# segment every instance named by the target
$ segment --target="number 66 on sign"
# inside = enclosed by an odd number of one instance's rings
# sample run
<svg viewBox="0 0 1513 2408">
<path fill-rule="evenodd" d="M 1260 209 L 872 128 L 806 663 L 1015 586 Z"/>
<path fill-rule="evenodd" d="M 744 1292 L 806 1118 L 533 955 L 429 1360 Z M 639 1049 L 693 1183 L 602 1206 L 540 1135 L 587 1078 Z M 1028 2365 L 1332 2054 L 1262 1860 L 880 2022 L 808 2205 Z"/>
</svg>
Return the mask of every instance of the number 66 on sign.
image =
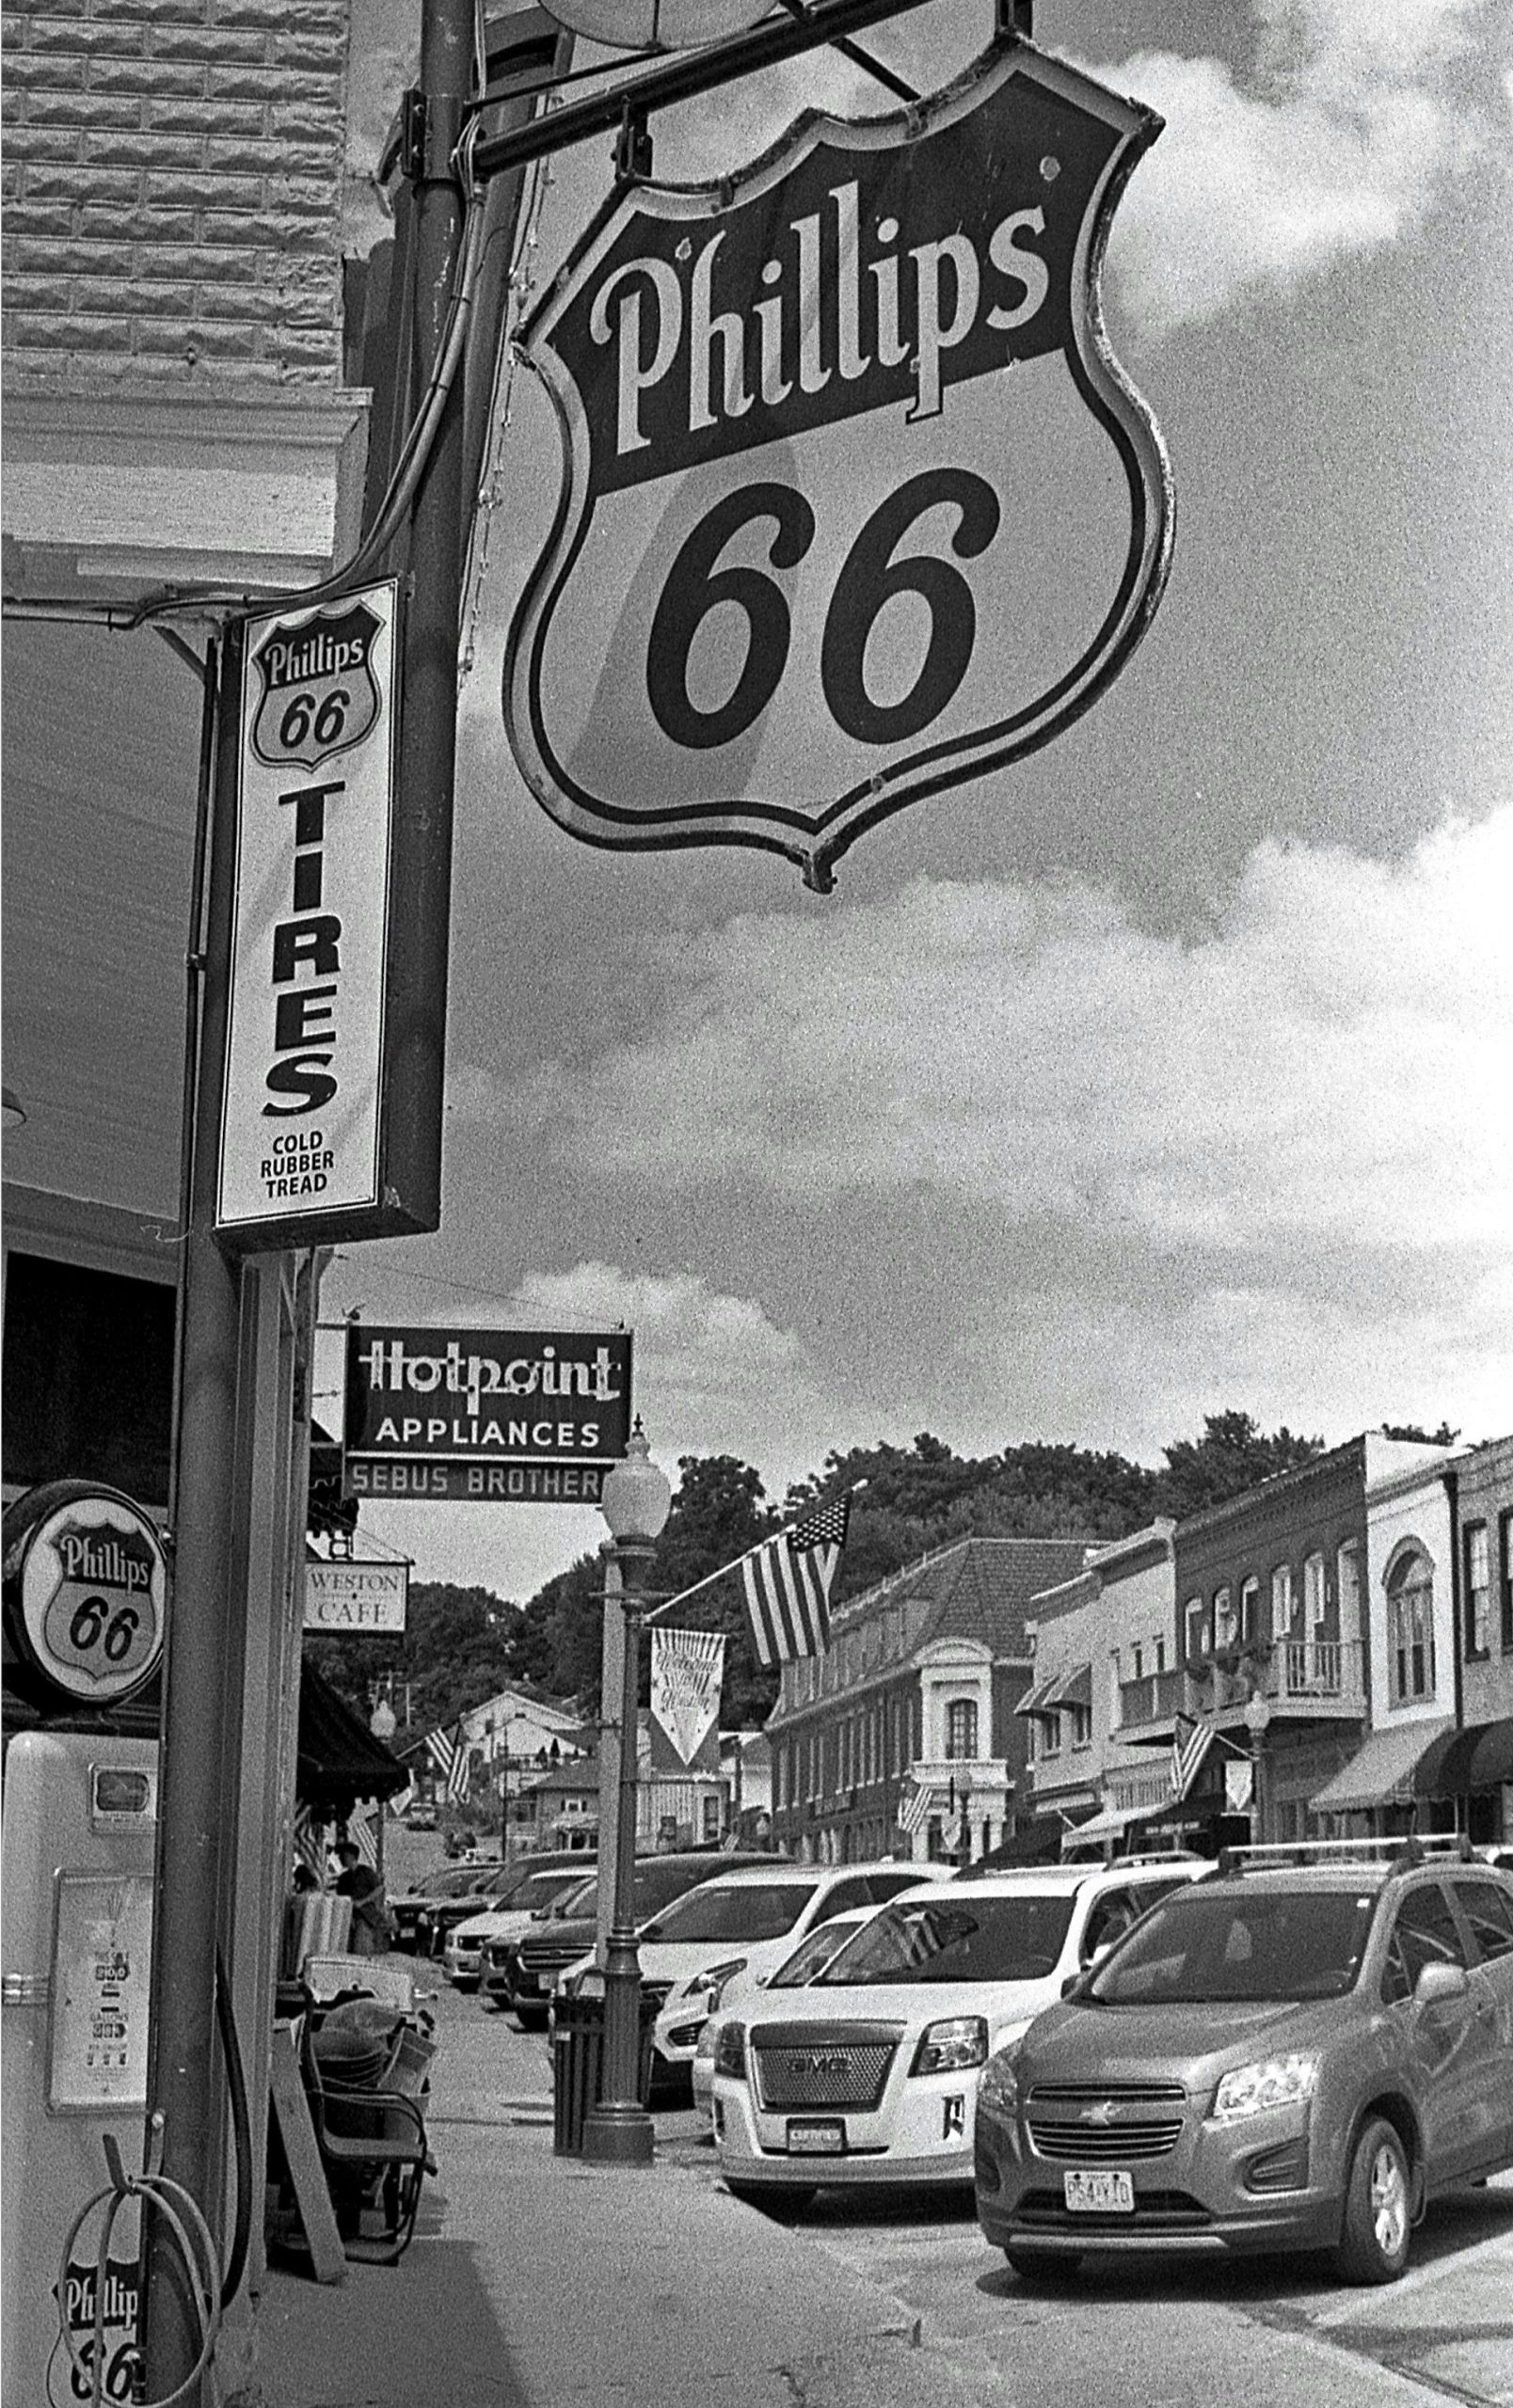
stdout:
<svg viewBox="0 0 1513 2408">
<path fill-rule="evenodd" d="M 548 386 L 563 435 L 564 483 L 556 522 L 512 627 L 504 674 L 504 719 L 521 772 L 542 804 L 578 837 L 605 846 L 754 845 L 787 854 L 819 888 L 860 832 L 902 806 L 1011 761 L 1054 737 L 1117 675 L 1154 614 L 1171 561 L 1171 477 L 1156 423 L 1106 347 L 1097 301 L 1097 269 L 1117 197 L 1161 120 L 1022 42 L 994 47 L 945 92 L 900 116 L 853 122 L 809 115 L 741 177 L 709 187 L 630 186 L 613 195 L 525 330 L 521 353 Z"/>
</svg>

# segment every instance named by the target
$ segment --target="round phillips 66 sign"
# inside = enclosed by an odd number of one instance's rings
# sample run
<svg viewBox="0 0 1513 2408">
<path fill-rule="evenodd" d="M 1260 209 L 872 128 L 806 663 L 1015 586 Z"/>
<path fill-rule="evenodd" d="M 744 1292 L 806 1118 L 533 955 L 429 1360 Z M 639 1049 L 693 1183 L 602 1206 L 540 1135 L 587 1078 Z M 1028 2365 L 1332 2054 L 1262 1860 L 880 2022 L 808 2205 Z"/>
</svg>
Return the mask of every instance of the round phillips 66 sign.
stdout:
<svg viewBox="0 0 1513 2408">
<path fill-rule="evenodd" d="M 522 775 L 544 806 L 577 836 L 606 846 L 759 845 L 790 856 L 818 887 L 858 834 L 887 814 L 1038 748 L 1086 708 L 1123 664 L 1155 610 L 1171 557 L 1171 481 L 1156 424 L 1106 347 L 1096 275 L 1117 195 L 1161 120 L 1064 65 L 1015 41 L 990 52 L 940 96 L 900 116 L 857 122 L 807 116 L 745 174 L 715 187 L 628 186 L 612 198 L 525 330 L 522 354 L 547 382 L 562 426 L 565 475 L 556 525 L 516 615 L 504 670 L 505 720 Z"/>
</svg>

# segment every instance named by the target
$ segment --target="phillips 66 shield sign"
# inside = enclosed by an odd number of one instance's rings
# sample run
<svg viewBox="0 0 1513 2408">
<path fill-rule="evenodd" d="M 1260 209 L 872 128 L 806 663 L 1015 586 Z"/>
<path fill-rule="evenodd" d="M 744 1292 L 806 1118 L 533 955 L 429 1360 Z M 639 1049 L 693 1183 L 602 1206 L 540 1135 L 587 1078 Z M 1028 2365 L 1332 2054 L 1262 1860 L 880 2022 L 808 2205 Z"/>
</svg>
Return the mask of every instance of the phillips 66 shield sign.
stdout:
<svg viewBox="0 0 1513 2408">
<path fill-rule="evenodd" d="M 520 769 L 541 803 L 577 836 L 606 846 L 758 845 L 790 856 L 817 887 L 861 832 L 904 805 L 1010 762 L 1045 742 L 1091 703 L 1127 659 L 1160 598 L 1171 546 L 1171 480 L 1157 426 L 1107 349 L 1097 304 L 1098 265 L 1117 197 L 1161 120 L 1018 42 L 991 52 L 937 98 L 900 116 L 857 122 L 808 116 L 746 174 L 711 188 L 633 186 L 613 196 L 524 332 L 523 354 L 548 384 L 562 425 L 565 482 L 552 538 L 519 605 L 504 670 L 505 716 Z"/>
</svg>

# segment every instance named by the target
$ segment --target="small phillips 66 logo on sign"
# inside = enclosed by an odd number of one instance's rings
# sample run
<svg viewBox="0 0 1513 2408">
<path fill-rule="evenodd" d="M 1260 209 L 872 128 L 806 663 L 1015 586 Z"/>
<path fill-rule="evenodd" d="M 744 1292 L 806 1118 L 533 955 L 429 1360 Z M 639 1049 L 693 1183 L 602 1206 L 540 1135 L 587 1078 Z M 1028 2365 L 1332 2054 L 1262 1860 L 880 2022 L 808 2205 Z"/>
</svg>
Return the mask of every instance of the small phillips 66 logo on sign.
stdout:
<svg viewBox="0 0 1513 2408">
<path fill-rule="evenodd" d="M 994 49 L 945 93 L 900 117 L 855 122 L 809 116 L 742 178 L 712 188 L 634 187 L 613 198 L 526 330 L 523 350 L 557 405 L 565 480 L 556 528 L 517 613 L 505 666 L 504 713 L 519 768 L 542 804 L 578 836 L 610 846 L 755 843 L 791 856 L 816 886 L 863 829 L 911 801 L 1010 762 L 1059 732 L 1120 670 L 1154 613 L 1171 559 L 1171 483 L 1158 430 L 1103 341 L 1094 278 L 1117 195 L 1160 120 L 1027 45 Z"/>
<path fill-rule="evenodd" d="M 312 770 L 329 758 L 359 744 L 375 724 L 382 705 L 371 657 L 382 622 L 366 605 L 358 603 L 332 611 L 323 611 L 292 627 L 280 624 L 253 656 L 261 689 L 250 731 L 250 746 L 259 760 L 274 769 L 297 765 Z"/>
</svg>

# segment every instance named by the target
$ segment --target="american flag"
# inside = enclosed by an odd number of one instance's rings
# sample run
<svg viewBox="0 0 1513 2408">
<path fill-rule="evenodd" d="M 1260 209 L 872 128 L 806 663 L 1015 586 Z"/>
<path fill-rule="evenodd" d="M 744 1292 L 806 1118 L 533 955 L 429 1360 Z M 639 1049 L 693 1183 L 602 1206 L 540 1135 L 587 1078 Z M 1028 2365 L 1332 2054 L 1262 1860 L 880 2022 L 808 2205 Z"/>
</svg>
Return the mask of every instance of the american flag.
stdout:
<svg viewBox="0 0 1513 2408">
<path fill-rule="evenodd" d="M 471 1768 L 470 1752 L 463 1742 L 462 1724 L 460 1719 L 453 1732 L 435 1731 L 426 1735 L 424 1745 L 433 1764 L 444 1782 L 446 1797 L 454 1802 L 461 1802 L 468 1796 Z"/>
<path fill-rule="evenodd" d="M 1171 1781 L 1173 1798 L 1179 1801 L 1187 1797 L 1201 1766 L 1214 1735 L 1211 1725 L 1202 1720 L 1192 1720 L 1179 1713 L 1175 1716 L 1171 1764 Z"/>
<path fill-rule="evenodd" d="M 941 1793 L 930 1786 L 916 1784 L 903 1798 L 897 1810 L 896 1820 L 900 1828 L 912 1836 L 918 1832 L 942 1801 Z"/>
<path fill-rule="evenodd" d="M 787 1530 L 778 1532 L 741 1562 L 753 1642 L 759 1661 L 764 1667 L 824 1653 L 829 1643 L 829 1600 L 849 1522 L 849 1496 L 815 1509 Z"/>
</svg>

